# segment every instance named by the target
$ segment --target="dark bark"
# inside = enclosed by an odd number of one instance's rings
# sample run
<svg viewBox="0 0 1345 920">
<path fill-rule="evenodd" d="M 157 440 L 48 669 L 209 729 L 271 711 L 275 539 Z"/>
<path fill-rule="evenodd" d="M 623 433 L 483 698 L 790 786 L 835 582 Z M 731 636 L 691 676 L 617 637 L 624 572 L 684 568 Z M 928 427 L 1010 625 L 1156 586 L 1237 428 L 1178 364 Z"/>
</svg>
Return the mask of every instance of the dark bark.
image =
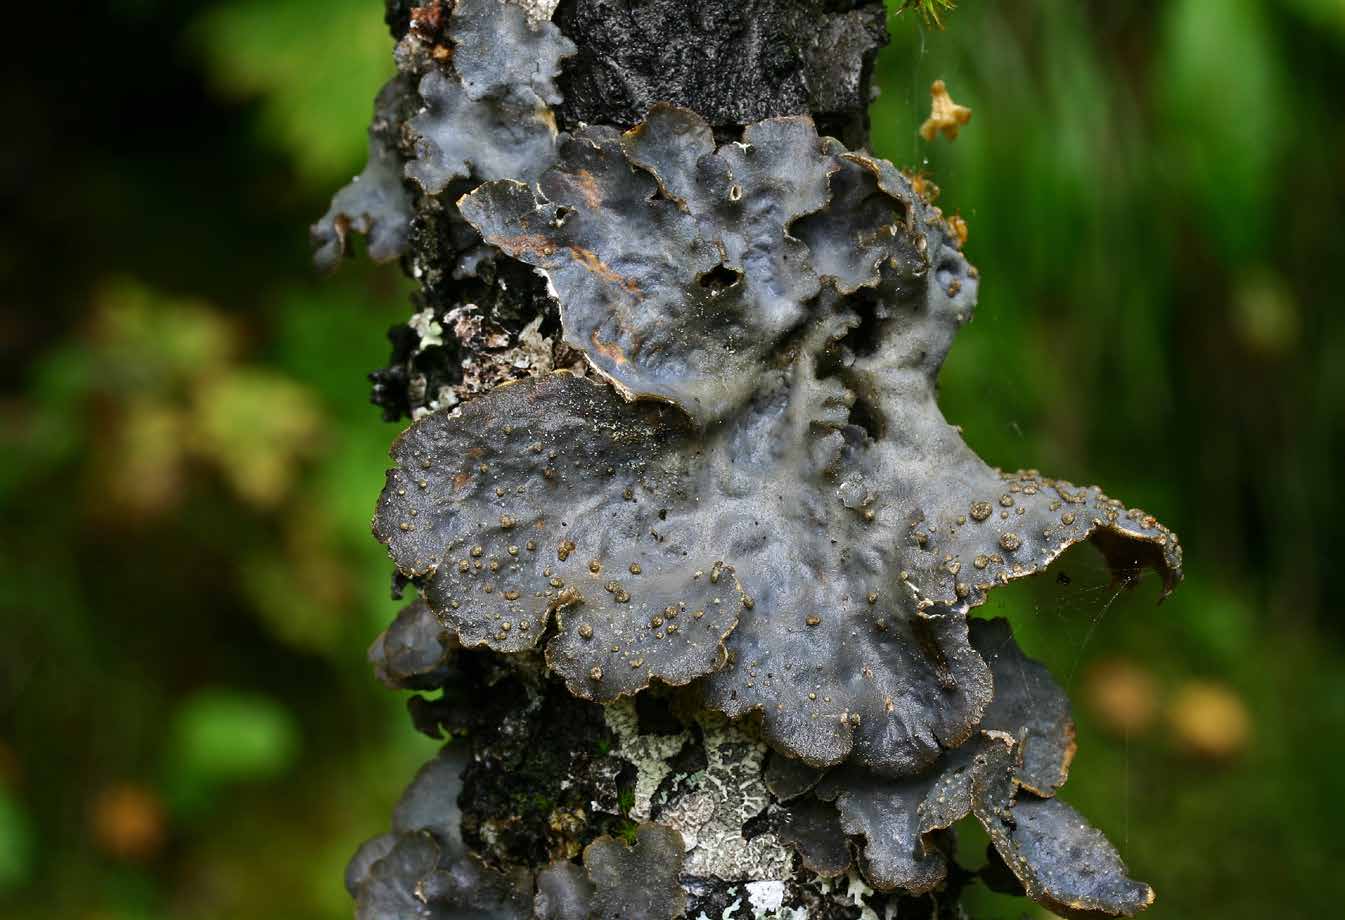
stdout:
<svg viewBox="0 0 1345 920">
<path fill-rule="evenodd" d="M 822 133 L 834 135 L 853 149 L 867 145 L 871 66 L 876 50 L 887 42 L 885 4 L 858 0 L 658 0 L 641 4 L 616 0 L 562 0 L 553 19 L 579 48 L 560 83 L 564 99 L 557 112 L 564 128 L 582 124 L 609 124 L 626 129 L 641 120 L 655 102 L 670 102 L 696 111 L 724 136 L 745 124 L 776 116 L 811 114 Z"/>
</svg>

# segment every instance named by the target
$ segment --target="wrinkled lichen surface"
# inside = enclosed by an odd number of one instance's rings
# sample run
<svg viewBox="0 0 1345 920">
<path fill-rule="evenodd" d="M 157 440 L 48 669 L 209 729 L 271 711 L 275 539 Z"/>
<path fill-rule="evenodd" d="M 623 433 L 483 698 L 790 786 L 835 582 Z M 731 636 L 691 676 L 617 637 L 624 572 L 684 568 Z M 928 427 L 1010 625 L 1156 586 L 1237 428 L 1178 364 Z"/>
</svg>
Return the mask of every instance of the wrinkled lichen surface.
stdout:
<svg viewBox="0 0 1345 920">
<path fill-rule="evenodd" d="M 950 917 L 969 874 L 957 865 L 954 824 L 970 817 L 986 827 L 995 855 L 986 882 L 1013 887 L 1063 916 L 1130 916 L 1153 900 L 1102 836 L 1057 797 L 1076 750 L 1068 700 L 1045 668 L 1022 654 L 1006 623 L 971 616 L 995 587 L 1042 570 L 1071 545 L 1091 540 L 1123 584 L 1152 567 L 1171 591 L 1182 575 L 1176 537 L 1141 510 L 1041 473 L 988 468 L 937 409 L 937 375 L 958 329 L 971 320 L 980 279 L 961 251 L 966 234 L 893 165 L 844 144 L 867 95 L 867 62 L 883 37 L 871 3 L 702 4 L 661 1 L 619 17 L 597 0 L 389 3 L 400 72 L 377 101 L 369 166 L 313 230 L 320 264 L 336 262 L 352 230 L 368 234 L 374 257 L 400 256 L 420 287 L 412 321 L 394 331 L 394 362 L 373 377 L 386 417 L 416 419 L 397 439 L 372 526 L 396 565 L 398 582 L 419 594 L 369 652 L 377 676 L 390 686 L 423 692 L 409 706 L 417 727 L 450 743 L 410 786 L 387 833 L 362 847 L 347 872 L 359 917 Z"/>
</svg>

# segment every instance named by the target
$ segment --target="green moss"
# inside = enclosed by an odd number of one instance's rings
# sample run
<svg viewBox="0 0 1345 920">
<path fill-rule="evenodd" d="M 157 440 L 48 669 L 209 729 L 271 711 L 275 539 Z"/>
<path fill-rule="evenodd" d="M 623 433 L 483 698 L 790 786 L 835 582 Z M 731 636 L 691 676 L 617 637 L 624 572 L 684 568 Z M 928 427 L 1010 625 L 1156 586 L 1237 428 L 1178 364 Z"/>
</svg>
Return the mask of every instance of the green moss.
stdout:
<svg viewBox="0 0 1345 920">
<path fill-rule="evenodd" d="M 625 820 L 618 829 L 617 836 L 619 837 L 629 845 L 634 845 L 637 841 L 637 833 L 639 825 L 635 821 Z"/>
</svg>

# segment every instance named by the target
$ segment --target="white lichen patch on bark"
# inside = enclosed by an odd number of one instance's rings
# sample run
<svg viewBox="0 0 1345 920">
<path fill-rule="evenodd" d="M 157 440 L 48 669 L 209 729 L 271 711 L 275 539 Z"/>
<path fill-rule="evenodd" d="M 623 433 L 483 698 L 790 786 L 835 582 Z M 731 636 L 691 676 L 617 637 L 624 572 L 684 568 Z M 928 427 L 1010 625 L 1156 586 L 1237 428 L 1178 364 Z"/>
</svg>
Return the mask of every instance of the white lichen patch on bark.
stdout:
<svg viewBox="0 0 1345 920">
<path fill-rule="evenodd" d="M 752 908 L 760 916 L 768 912 L 778 912 L 782 906 L 786 892 L 784 881 L 770 881 L 749 882 L 746 886 Z"/>
<path fill-rule="evenodd" d="M 417 353 L 425 348 L 433 346 L 439 346 L 443 344 L 442 334 L 444 329 L 437 320 L 433 309 L 427 308 L 410 317 L 408 324 L 418 335 L 420 342 Z"/>
<path fill-rule="evenodd" d="M 584 376 L 590 371 L 586 359 L 559 339 L 541 335 L 543 316 L 535 317 L 516 333 L 488 317 L 476 303 L 464 303 L 439 316 L 433 308 L 425 308 L 412 316 L 406 324 L 418 336 L 418 343 L 407 361 L 409 401 L 413 420 L 418 420 L 438 410 L 459 407 L 475 396 L 487 392 L 504 383 L 529 377 L 545 376 L 556 370 L 567 370 L 576 376 Z M 431 394 L 425 374 L 416 370 L 415 360 L 428 349 L 454 343 L 460 348 L 461 380 L 455 383 L 440 386 Z"/>
<path fill-rule="evenodd" d="M 874 889 L 867 884 L 856 869 L 852 868 L 846 874 L 833 879 L 819 879 L 822 890 L 830 894 L 836 901 L 847 902 L 861 910 L 859 920 L 896 920 L 895 904 L 889 906 L 881 917 L 868 903 L 868 898 L 875 894 Z"/>
<path fill-rule="evenodd" d="M 716 877 L 726 881 L 770 881 L 792 877 L 792 853 L 770 832 L 748 840 L 743 836 L 743 825 L 766 809 L 770 801 L 762 770 L 768 747 L 731 724 L 725 719 L 707 714 L 700 719 L 707 762 L 707 769 L 684 779 L 683 790 L 657 812 L 656 821 L 676 828 L 685 840 L 687 851 L 683 872 L 688 875 Z"/>
<path fill-rule="evenodd" d="M 695 920 L 808 920 L 810 914 L 806 908 L 795 908 L 782 906 L 788 890 L 784 881 L 762 881 L 746 883 L 748 903 L 745 908 L 742 898 L 736 899 L 717 916 L 712 918 L 704 910 L 698 913 Z"/>
<path fill-rule="evenodd" d="M 604 706 L 604 718 L 619 741 L 614 753 L 636 768 L 635 790 L 628 818 L 641 821 L 652 820 L 680 831 L 688 849 L 682 871 L 685 875 L 717 878 L 726 881 L 750 882 L 757 887 L 751 889 L 752 920 L 791 920 L 794 916 L 769 906 L 773 899 L 784 901 L 783 880 L 793 877 L 791 852 L 770 832 L 748 840 L 743 835 L 743 826 L 766 809 L 770 801 L 762 770 L 768 747 L 721 717 L 706 714 L 700 718 L 707 767 L 695 773 L 675 776 L 669 763 L 693 737 L 689 730 L 669 735 L 641 734 L 634 704 L 625 700 Z M 670 776 L 677 781 L 665 800 L 653 801 L 657 792 Z"/>
<path fill-rule="evenodd" d="M 646 821 L 650 820 L 652 796 L 671 771 L 668 761 L 678 753 L 690 738 L 690 733 L 685 731 L 672 735 L 640 734 L 637 714 L 633 701 L 623 700 L 604 707 L 604 717 L 609 727 L 618 738 L 618 746 L 614 753 L 631 763 L 637 771 L 633 803 L 628 816 L 631 820 Z"/>
</svg>

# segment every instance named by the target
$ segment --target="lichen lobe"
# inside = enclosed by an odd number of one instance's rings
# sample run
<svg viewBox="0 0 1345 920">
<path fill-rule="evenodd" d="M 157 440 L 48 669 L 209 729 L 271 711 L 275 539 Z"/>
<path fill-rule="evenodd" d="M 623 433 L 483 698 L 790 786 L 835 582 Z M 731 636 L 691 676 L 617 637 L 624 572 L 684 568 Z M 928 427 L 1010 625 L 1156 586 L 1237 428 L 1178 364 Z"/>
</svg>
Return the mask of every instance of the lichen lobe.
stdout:
<svg viewBox="0 0 1345 920">
<path fill-rule="evenodd" d="M 448 33 L 455 50 L 448 61 L 428 69 L 417 87 L 425 108 L 407 122 L 415 156 L 406 164 L 406 175 L 428 194 L 438 195 L 457 179 L 533 178 L 553 159 L 556 131 L 549 105 L 560 100 L 554 84 L 562 60 L 574 53 L 574 46 L 551 23 L 532 21 L 520 5 L 492 0 L 459 0 L 453 6 Z"/>
<path fill-rule="evenodd" d="M 376 262 L 390 261 L 403 255 L 407 248 L 413 211 L 411 195 L 402 182 L 404 160 L 398 148 L 407 94 L 407 81 L 399 74 L 390 80 L 380 91 L 375 101 L 373 119 L 370 126 L 367 163 L 361 173 L 334 195 L 329 210 L 309 229 L 314 252 L 314 264 L 322 271 L 334 270 L 348 252 L 351 232 L 368 236 L 367 255 Z"/>
</svg>

